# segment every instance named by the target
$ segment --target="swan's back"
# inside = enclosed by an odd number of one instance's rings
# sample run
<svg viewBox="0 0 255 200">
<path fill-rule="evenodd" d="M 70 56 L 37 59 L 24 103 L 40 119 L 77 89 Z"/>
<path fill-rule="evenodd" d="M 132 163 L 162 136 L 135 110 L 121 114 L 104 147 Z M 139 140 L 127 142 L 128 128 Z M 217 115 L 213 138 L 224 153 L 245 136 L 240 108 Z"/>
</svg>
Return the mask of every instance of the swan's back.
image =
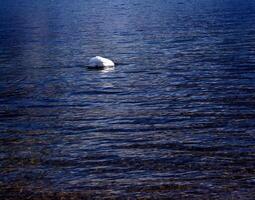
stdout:
<svg viewBox="0 0 255 200">
<path fill-rule="evenodd" d="M 101 56 L 97 56 L 92 58 L 89 60 L 89 67 L 113 67 L 115 66 L 114 62 L 106 58 L 100 57 Z"/>
</svg>

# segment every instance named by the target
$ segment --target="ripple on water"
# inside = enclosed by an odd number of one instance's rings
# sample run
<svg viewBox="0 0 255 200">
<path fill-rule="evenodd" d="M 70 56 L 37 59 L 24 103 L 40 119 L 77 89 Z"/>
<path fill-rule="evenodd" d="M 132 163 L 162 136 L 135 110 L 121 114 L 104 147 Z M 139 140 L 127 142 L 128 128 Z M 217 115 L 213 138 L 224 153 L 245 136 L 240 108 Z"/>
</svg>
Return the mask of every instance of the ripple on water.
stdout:
<svg viewBox="0 0 255 200">
<path fill-rule="evenodd" d="M 64 2 L 48 1 L 21 1 L 4 1 L 0 8 L 1 17 L 0 26 L 0 123 L 0 196 L 7 199 L 15 198 L 17 193 L 21 199 L 33 198 L 38 199 L 74 198 L 78 199 L 99 197 L 120 198 L 224 199 L 253 199 L 255 194 L 254 185 L 255 126 L 254 101 L 254 65 L 255 61 L 254 52 L 254 2 L 250 0 L 244 1 L 212 0 L 198 1 L 141 1 L 89 1 Z M 88 59 L 96 55 L 113 58 L 117 62 L 117 67 L 100 70 L 90 70 L 86 68 Z"/>
</svg>

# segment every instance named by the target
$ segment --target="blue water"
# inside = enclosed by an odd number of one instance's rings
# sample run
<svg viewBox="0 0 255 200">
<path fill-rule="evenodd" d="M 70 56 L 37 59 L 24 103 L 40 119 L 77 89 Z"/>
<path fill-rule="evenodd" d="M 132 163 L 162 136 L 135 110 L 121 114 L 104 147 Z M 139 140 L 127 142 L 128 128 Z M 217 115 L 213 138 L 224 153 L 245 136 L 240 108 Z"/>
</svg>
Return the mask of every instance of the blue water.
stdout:
<svg viewBox="0 0 255 200">
<path fill-rule="evenodd" d="M 78 199 L 80 195 L 92 195 L 89 197 L 126 198 L 218 199 L 254 199 L 255 195 L 255 42 L 255 1 L 251 0 L 131 0 L 78 0 L 74 1 L 62 0 L 17 0 L 7 1 L 1 0 L 0 9 L 0 179 L 0 195 L 3 199 L 18 197 L 25 199 L 28 194 L 39 200 L 43 195 L 54 193 L 59 197 L 65 192 Z M 96 55 L 100 55 L 114 60 L 118 65 L 112 70 L 90 70 L 86 68 L 89 58 Z"/>
</svg>

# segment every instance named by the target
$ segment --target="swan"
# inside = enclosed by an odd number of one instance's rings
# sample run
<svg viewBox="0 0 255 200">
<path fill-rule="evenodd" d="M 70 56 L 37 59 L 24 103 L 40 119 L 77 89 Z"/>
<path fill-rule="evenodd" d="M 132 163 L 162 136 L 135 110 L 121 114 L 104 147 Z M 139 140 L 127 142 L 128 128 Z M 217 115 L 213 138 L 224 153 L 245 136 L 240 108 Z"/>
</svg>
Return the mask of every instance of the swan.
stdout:
<svg viewBox="0 0 255 200">
<path fill-rule="evenodd" d="M 106 67 L 113 67 L 115 66 L 114 62 L 109 59 L 98 56 L 96 56 L 91 58 L 90 57 L 89 63 L 89 67 L 101 68 Z"/>
</svg>

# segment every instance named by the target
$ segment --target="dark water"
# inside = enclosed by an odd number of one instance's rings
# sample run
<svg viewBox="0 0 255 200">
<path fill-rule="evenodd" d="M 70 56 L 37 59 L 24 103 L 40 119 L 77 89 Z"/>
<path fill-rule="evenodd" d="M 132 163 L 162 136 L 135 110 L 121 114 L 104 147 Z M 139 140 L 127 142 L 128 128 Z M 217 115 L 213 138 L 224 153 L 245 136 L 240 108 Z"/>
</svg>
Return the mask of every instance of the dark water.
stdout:
<svg viewBox="0 0 255 200">
<path fill-rule="evenodd" d="M 91 197 L 124 198 L 132 198 L 215 199 L 254 199 L 255 195 L 255 23 L 255 0 L 160 0 L 156 1 L 148 0 L 97 0 L 78 0 L 74 1 L 62 0 L 19 0 L 7 1 L 1 0 L 0 9 L 0 152 L 0 195 L 5 198 L 21 195 L 20 199 L 25 198 L 27 194 L 34 195 L 54 193 L 58 196 L 65 192 L 74 195 L 91 195 Z M 108 57 L 120 64 L 113 70 L 91 71 L 85 67 L 89 58 L 96 55 Z"/>
</svg>

